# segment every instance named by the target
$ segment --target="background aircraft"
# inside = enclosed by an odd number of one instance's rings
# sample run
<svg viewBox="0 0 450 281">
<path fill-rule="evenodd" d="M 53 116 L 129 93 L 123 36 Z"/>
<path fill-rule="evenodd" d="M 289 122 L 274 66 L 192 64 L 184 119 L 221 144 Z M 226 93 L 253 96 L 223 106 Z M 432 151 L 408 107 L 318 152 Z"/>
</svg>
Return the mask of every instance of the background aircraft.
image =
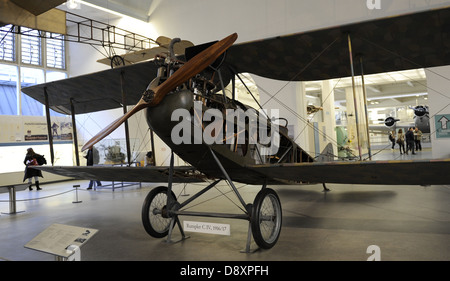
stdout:
<svg viewBox="0 0 450 281">
<path fill-rule="evenodd" d="M 113 68 L 114 67 L 122 66 L 140 62 L 148 60 L 154 59 L 156 55 L 164 54 L 168 55 L 169 51 L 170 50 L 174 51 L 172 55 L 184 55 L 185 49 L 194 46 L 192 42 L 185 40 L 173 41 L 173 46 L 169 46 L 173 39 L 163 36 L 159 36 L 154 42 L 159 46 L 136 51 L 128 52 L 124 54 L 119 55 L 115 55 L 111 57 L 98 60 L 97 62 L 109 65 Z"/>
<path fill-rule="evenodd" d="M 372 131 L 387 131 L 387 132 L 400 129 L 400 127 L 404 131 L 412 127 L 417 127 L 423 133 L 430 133 L 430 123 L 429 118 L 430 120 L 428 108 L 427 106 L 417 106 L 415 107 L 410 107 L 410 109 L 414 110 L 414 122 L 405 122 L 399 119 L 392 117 L 388 117 L 383 121 L 384 125 L 369 125 L 369 130 Z"/>
</svg>

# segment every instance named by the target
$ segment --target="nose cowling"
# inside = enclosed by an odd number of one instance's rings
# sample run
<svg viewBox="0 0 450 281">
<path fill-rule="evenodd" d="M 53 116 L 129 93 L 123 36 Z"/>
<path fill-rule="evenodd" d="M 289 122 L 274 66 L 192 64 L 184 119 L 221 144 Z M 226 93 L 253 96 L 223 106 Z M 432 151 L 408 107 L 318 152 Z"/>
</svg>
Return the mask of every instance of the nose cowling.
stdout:
<svg viewBox="0 0 450 281">
<path fill-rule="evenodd" d="M 180 109 L 185 109 L 190 112 L 194 105 L 194 94 L 189 90 L 184 90 L 176 91 L 168 94 L 157 106 L 147 108 L 146 113 L 146 119 L 149 126 L 157 135 L 162 136 L 170 137 L 171 132 L 173 127 L 181 121 L 179 120 L 171 121 L 172 114 L 175 110 Z"/>
<path fill-rule="evenodd" d="M 385 123 L 386 126 L 390 128 L 394 126 L 397 120 L 396 119 L 392 117 L 387 117 L 389 118 L 386 118 L 384 123 Z"/>
</svg>

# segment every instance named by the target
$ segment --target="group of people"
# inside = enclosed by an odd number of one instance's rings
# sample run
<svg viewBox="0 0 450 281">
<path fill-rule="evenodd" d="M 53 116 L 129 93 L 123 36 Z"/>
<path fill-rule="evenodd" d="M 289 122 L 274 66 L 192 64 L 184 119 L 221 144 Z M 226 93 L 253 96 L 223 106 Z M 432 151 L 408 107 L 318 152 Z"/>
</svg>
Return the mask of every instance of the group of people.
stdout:
<svg viewBox="0 0 450 281">
<path fill-rule="evenodd" d="M 415 151 L 421 151 L 422 149 L 421 142 L 423 133 L 416 127 L 410 127 L 404 134 L 400 128 L 397 135 L 395 130 L 390 133 L 389 139 L 392 143 L 392 149 L 394 149 L 396 142 L 399 146 L 400 153 L 401 155 L 404 153 L 408 155 L 408 153 L 410 150 L 412 155 L 416 154 Z M 406 151 L 405 148 L 405 142 L 406 144 Z"/>
</svg>

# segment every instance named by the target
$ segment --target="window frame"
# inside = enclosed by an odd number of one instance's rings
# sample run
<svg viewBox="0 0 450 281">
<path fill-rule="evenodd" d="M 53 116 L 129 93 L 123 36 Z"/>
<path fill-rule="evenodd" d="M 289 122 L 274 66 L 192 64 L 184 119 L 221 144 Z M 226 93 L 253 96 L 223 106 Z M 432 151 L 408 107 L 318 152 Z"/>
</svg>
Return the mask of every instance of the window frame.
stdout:
<svg viewBox="0 0 450 281">
<path fill-rule="evenodd" d="M 49 82 L 53 80 L 48 80 L 47 73 L 52 72 L 62 72 L 67 79 L 69 75 L 67 64 L 68 52 L 68 45 L 65 41 L 64 35 L 41 31 L 36 31 L 33 29 L 11 25 L 6 25 L 1 28 L 4 30 L 8 30 L 5 36 L 10 36 L 7 34 L 12 34 L 13 55 L 12 56 L 13 60 L 4 60 L 0 58 L 0 64 L 9 65 L 17 67 L 18 74 L 16 87 L 17 109 L 15 115 L 22 116 L 22 84 L 23 74 L 21 70 L 24 67 L 42 70 L 44 74 L 44 82 Z M 36 64 L 23 62 L 22 54 L 23 44 L 23 36 L 37 37 L 39 40 L 39 64 Z M 49 67 L 48 58 L 48 50 L 51 46 L 48 41 L 48 39 L 61 41 L 62 48 L 59 49 L 63 51 L 61 57 L 61 61 L 62 68 L 55 65 Z M 50 109 L 50 116 L 60 116 L 62 115 Z M 36 116 L 45 116 L 45 106 L 43 106 L 42 114 Z M 35 35 L 26 35 L 29 33 L 39 32 Z"/>
<path fill-rule="evenodd" d="M 0 58 L 0 62 L 8 62 L 13 63 L 17 62 L 17 42 L 16 37 L 14 32 L 10 31 L 16 27 L 12 25 L 6 25 L 1 27 L 0 40 L 0 44 L 4 45 L 4 44 L 9 41 L 4 41 L 6 37 L 7 38 L 11 36 L 11 43 L 12 47 L 11 49 L 12 53 L 11 60 L 6 59 L 5 61 L 4 56 L 3 54 L 3 58 Z M 9 29 L 9 31 L 6 30 Z"/>
<path fill-rule="evenodd" d="M 64 35 L 60 34 L 53 33 L 47 32 L 44 39 L 45 45 L 45 52 L 44 56 L 45 60 L 45 68 L 48 69 L 55 69 L 61 71 L 63 71 L 67 73 L 67 46 Z M 61 61 L 62 67 L 57 67 L 55 62 L 55 66 L 49 66 L 49 60 L 48 56 L 49 46 L 54 45 L 49 42 L 61 42 L 62 48 L 58 49 L 63 51 L 63 55 L 61 57 L 62 63 Z M 63 39 L 57 39 L 57 37 L 61 37 Z"/>
<path fill-rule="evenodd" d="M 32 29 L 25 27 L 19 27 L 19 36 L 17 36 L 19 48 L 20 56 L 20 62 L 22 65 L 43 66 L 44 56 L 43 57 L 45 46 L 46 44 L 41 34 L 42 31 Z M 38 48 L 37 55 L 38 53 L 38 59 L 36 63 L 33 63 L 33 55 L 30 56 L 30 61 L 25 63 L 24 58 L 24 49 L 26 52 L 26 44 L 29 44 L 29 50 L 30 54 L 34 46 Z M 37 46 L 33 44 L 34 40 L 38 42 Z M 37 33 L 37 35 L 33 35 L 33 33 Z"/>
</svg>

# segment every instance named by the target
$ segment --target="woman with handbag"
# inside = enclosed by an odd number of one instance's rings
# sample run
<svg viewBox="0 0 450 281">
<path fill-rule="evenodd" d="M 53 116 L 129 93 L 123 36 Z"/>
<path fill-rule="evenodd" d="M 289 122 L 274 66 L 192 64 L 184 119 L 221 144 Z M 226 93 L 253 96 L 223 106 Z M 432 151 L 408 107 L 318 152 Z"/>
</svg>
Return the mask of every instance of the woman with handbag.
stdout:
<svg viewBox="0 0 450 281">
<path fill-rule="evenodd" d="M 403 133 L 402 129 L 399 129 L 397 139 L 397 144 L 399 145 L 400 153 L 401 154 L 405 153 L 406 153 L 405 148 L 404 142 L 405 140 L 405 135 Z M 403 153 L 402 152 L 402 147 L 403 149 Z"/>
<path fill-rule="evenodd" d="M 31 168 L 34 166 L 38 166 L 39 165 L 36 159 L 41 156 L 39 154 L 35 153 L 33 149 L 28 147 L 26 156 L 24 160 L 24 164 L 26 165 L 24 177 L 23 181 L 27 180 L 28 178 L 29 190 L 33 190 L 32 187 L 32 177 L 33 179 L 34 177 L 37 190 L 41 190 L 40 186 L 39 185 L 39 177 L 43 177 L 41 171 L 36 169 Z"/>
</svg>

